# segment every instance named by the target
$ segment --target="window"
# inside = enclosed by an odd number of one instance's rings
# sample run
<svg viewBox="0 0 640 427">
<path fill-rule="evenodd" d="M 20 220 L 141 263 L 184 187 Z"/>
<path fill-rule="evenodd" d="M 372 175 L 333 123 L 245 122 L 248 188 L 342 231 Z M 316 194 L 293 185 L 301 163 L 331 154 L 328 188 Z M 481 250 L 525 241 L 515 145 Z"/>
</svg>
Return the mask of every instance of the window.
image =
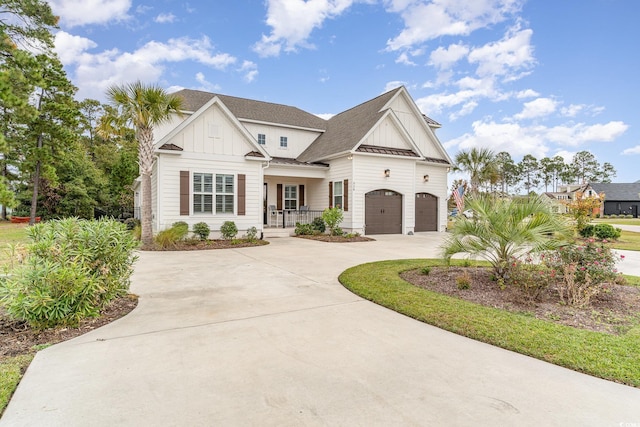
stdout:
<svg viewBox="0 0 640 427">
<path fill-rule="evenodd" d="M 342 208 L 343 206 L 343 182 L 341 181 L 337 181 L 333 183 L 333 207 L 338 207 Z"/>
<path fill-rule="evenodd" d="M 288 138 L 284 136 L 281 136 L 280 139 L 280 148 L 287 148 L 288 146 Z"/>
<path fill-rule="evenodd" d="M 194 173 L 193 178 L 193 213 L 212 213 L 213 189 L 213 175 L 204 173 Z"/>
<path fill-rule="evenodd" d="M 228 175 L 216 174 L 216 214 L 221 214 L 234 213 L 234 175 Z"/>
<path fill-rule="evenodd" d="M 263 145 L 267 144 L 266 143 L 266 135 L 264 134 L 258 134 L 258 144 Z"/>
<path fill-rule="evenodd" d="M 297 185 L 285 185 L 284 203 L 284 210 L 297 210 Z"/>
</svg>

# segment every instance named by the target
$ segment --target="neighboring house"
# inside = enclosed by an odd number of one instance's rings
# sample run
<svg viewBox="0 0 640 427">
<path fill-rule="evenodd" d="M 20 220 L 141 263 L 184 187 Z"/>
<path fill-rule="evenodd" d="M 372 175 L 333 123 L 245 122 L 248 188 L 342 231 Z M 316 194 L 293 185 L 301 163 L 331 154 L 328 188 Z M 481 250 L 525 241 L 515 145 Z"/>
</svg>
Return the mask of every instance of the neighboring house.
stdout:
<svg viewBox="0 0 640 427">
<path fill-rule="evenodd" d="M 155 232 L 170 227 L 176 220 L 192 224 L 205 221 L 216 235 L 224 221 L 234 221 L 241 233 L 254 225 L 259 230 L 269 227 L 294 227 L 296 222 L 309 222 L 329 206 L 340 206 L 344 211 L 343 230 L 365 234 L 405 234 L 422 231 L 444 231 L 446 227 L 447 174 L 452 162 L 434 132 L 440 125 L 422 114 L 404 87 L 399 87 L 326 120 L 294 107 L 192 90 L 182 90 L 176 93 L 184 99 L 185 115 L 157 128 L 155 134 L 156 159 L 152 176 L 153 226 Z M 141 200 L 139 183 L 134 183 L 136 208 Z"/>
<path fill-rule="evenodd" d="M 553 213 L 565 214 L 569 212 L 567 204 L 568 201 L 572 200 L 573 193 L 559 192 L 545 192 L 541 195 L 545 197 L 551 207 Z"/>
<path fill-rule="evenodd" d="M 584 186 L 584 196 L 591 197 L 601 193 L 605 193 L 603 205 L 601 209 L 601 214 L 606 215 L 618 215 L 622 214 L 627 215 L 633 215 L 634 218 L 637 218 L 640 207 L 640 183 L 589 183 Z"/>
</svg>

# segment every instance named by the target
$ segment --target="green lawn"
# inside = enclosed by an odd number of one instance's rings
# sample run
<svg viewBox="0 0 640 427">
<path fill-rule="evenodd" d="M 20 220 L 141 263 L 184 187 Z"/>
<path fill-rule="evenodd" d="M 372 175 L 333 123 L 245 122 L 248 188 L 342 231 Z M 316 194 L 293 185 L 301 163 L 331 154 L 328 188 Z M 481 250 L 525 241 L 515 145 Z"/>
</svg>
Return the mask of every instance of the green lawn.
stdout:
<svg viewBox="0 0 640 427">
<path fill-rule="evenodd" d="M 622 230 L 621 235 L 619 239 L 611 243 L 611 247 L 615 249 L 640 251 L 640 233 Z"/>
<path fill-rule="evenodd" d="M 0 363 L 0 414 L 3 412 L 20 380 L 22 375 L 29 365 L 35 354 L 35 349 L 33 354 L 24 355 L 3 359 Z M 9 255 L 7 251 L 8 244 L 26 243 L 25 224 L 11 224 L 10 222 L 0 221 L 0 273 L 2 267 L 8 263 Z"/>
<path fill-rule="evenodd" d="M 594 219 L 590 222 L 597 223 L 607 223 L 613 225 L 636 225 L 640 226 L 640 218 L 597 218 L 599 219 Z"/>
<path fill-rule="evenodd" d="M 387 261 L 365 264 L 348 269 L 340 275 L 339 280 L 348 289 L 366 299 L 421 321 L 464 336 L 598 377 L 634 386 L 640 388 L 640 363 L 636 360 L 640 351 L 640 324 L 624 335 L 616 336 L 573 328 L 538 319 L 534 317 L 482 306 L 413 286 L 399 277 L 399 272 L 431 265 L 442 265 L 442 260 L 413 259 L 407 260 Z"/>
</svg>

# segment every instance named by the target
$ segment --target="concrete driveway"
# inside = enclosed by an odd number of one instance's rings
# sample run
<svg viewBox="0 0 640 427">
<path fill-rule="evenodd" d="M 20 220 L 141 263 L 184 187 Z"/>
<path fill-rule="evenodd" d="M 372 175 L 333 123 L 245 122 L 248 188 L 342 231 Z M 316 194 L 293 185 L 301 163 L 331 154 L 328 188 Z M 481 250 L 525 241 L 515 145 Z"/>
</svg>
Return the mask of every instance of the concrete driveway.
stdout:
<svg viewBox="0 0 640 427">
<path fill-rule="evenodd" d="M 464 425 L 599 426 L 640 425 L 640 390 L 587 376 L 437 329 L 378 306 L 349 293 L 337 281 L 338 274 L 349 266 L 374 260 L 436 256 L 442 234 L 424 233 L 413 236 L 378 236 L 376 242 L 333 244 L 290 238 L 273 239 L 269 246 L 219 251 L 142 253 L 133 278 L 132 291 L 141 296 L 138 308 L 125 318 L 78 338 L 38 352 L 0 422 L 0 426 L 373 426 L 411 425 L 416 426 Z"/>
</svg>

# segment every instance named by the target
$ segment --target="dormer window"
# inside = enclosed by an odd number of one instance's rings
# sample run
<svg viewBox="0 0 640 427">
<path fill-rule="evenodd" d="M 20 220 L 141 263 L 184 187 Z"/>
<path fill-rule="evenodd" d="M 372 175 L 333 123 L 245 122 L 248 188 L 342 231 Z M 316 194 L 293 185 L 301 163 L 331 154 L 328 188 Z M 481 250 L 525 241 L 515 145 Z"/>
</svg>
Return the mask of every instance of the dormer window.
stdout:
<svg viewBox="0 0 640 427">
<path fill-rule="evenodd" d="M 282 148 L 286 149 L 288 146 L 288 138 L 284 136 L 281 136 L 280 139 L 280 148 Z"/>
<path fill-rule="evenodd" d="M 262 145 L 266 145 L 266 135 L 264 134 L 258 134 L 258 144 Z"/>
</svg>

